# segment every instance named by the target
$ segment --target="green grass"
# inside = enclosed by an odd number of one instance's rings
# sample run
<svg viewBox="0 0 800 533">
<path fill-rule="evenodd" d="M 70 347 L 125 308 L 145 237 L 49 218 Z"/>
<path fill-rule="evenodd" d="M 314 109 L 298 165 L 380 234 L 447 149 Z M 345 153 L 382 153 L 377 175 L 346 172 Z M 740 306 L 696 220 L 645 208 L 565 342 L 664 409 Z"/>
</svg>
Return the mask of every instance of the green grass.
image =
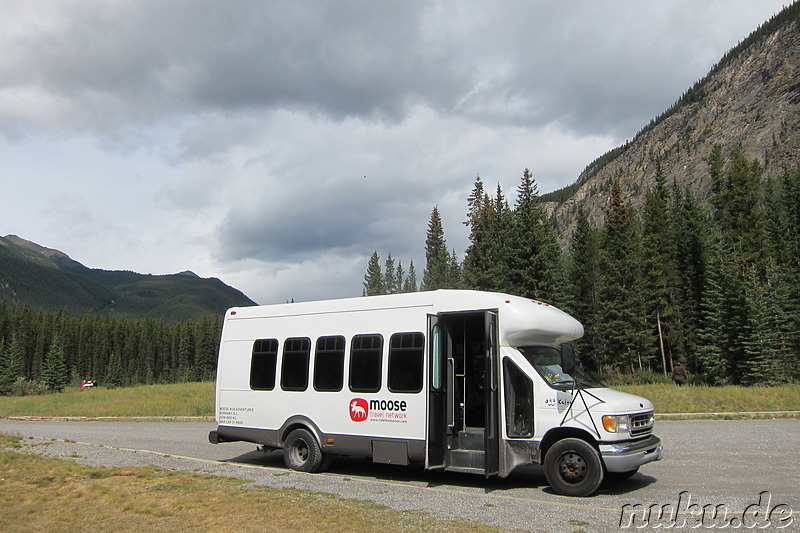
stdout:
<svg viewBox="0 0 800 533">
<path fill-rule="evenodd" d="M 117 532 L 164 531 L 290 531 L 294 533 L 325 531 L 359 531 L 370 532 L 401 531 L 452 531 L 468 533 L 488 533 L 501 530 L 471 521 L 438 519 L 423 511 L 394 511 L 384 506 L 331 495 L 293 489 L 281 489 L 250 485 L 242 480 L 146 467 L 90 467 L 71 462 L 7 449 L 19 446 L 19 438 L 0 434 L 0 471 L 3 489 L 0 493 L 0 531 L 50 532 L 63 530 Z"/>
<path fill-rule="evenodd" d="M 65 417 L 127 417 L 214 416 L 214 382 L 204 382 L 108 389 L 101 387 L 85 390 L 74 388 L 66 389 L 63 393 L 20 397 L 0 397 L 0 417 L 20 416 Z M 645 397 L 653 402 L 657 413 L 699 413 L 800 411 L 800 384 L 770 387 L 752 387 L 730 386 L 721 387 L 695 386 L 678 387 L 672 384 L 648 384 L 644 385 L 620 385 L 613 388 Z"/>
<path fill-rule="evenodd" d="M 21 416 L 90 417 L 152 417 L 175 416 L 214 416 L 214 382 L 168 384 L 108 389 L 101 387 L 90 389 L 69 388 L 61 393 L 19 397 L 0 397 L 0 417 Z"/>
<path fill-rule="evenodd" d="M 753 387 L 731 386 L 718 387 L 702 386 L 690 386 L 678 387 L 673 384 L 650 384 L 646 385 L 630 385 L 614 387 L 620 390 L 645 397 L 653 402 L 656 413 L 710 413 L 800 411 L 800 385 L 796 384 L 767 387 Z"/>
</svg>

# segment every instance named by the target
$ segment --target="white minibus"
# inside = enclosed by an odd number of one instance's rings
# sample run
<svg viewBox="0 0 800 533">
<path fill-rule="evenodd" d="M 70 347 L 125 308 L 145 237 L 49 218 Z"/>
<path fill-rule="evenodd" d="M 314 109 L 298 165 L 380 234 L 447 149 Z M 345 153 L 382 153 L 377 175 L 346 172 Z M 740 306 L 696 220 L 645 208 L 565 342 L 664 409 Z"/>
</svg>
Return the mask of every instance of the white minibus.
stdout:
<svg viewBox="0 0 800 533">
<path fill-rule="evenodd" d="M 583 336 L 583 326 L 570 315 L 546 303 L 511 295 L 467 290 L 442 290 L 426 292 L 228 309 L 223 323 L 216 382 L 216 429 L 208 435 L 212 443 L 248 441 L 267 449 L 281 449 L 288 468 L 311 473 L 325 469 L 335 455 L 365 456 L 375 462 L 395 464 L 424 463 L 425 468 L 505 477 L 521 465 L 542 464 L 548 484 L 561 495 L 584 496 L 595 493 L 605 477 L 628 478 L 643 464 L 661 459 L 662 441 L 653 435 L 654 411 L 651 401 L 604 387 L 578 369 L 570 342 Z"/>
</svg>

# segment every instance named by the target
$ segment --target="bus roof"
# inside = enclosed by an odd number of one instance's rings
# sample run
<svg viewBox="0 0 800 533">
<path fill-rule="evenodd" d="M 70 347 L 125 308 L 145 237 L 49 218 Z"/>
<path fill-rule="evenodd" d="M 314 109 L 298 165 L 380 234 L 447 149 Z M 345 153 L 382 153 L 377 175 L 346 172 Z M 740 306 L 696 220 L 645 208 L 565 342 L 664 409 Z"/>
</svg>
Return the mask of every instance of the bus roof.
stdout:
<svg viewBox="0 0 800 533">
<path fill-rule="evenodd" d="M 553 306 L 536 300 L 506 294 L 480 291 L 443 289 L 433 291 L 315 301 L 233 308 L 226 313 L 226 320 L 285 317 L 296 317 L 335 313 L 417 308 L 427 308 L 427 314 L 455 312 L 498 310 L 500 323 L 501 344 L 520 346 L 528 344 L 567 342 L 583 336 L 583 327 L 577 320 Z"/>
</svg>

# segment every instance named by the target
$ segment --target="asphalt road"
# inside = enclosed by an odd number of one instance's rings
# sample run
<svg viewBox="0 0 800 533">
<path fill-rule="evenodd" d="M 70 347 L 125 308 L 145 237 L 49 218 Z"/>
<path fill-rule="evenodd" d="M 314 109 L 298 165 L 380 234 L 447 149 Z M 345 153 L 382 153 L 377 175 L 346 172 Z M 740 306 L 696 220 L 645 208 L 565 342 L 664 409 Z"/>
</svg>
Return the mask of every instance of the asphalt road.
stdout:
<svg viewBox="0 0 800 533">
<path fill-rule="evenodd" d="M 255 483 L 275 487 L 294 487 L 371 501 L 402 510 L 426 510 L 440 517 L 470 519 L 511 529 L 539 531 L 619 531 L 621 523 L 631 529 L 670 528 L 725 529 L 769 525 L 779 531 L 800 531 L 800 419 L 725 421 L 718 420 L 658 421 L 655 432 L 664 442 L 665 456 L 661 462 L 647 464 L 629 480 L 606 482 L 593 498 L 570 498 L 557 495 L 547 486 L 541 467 L 526 467 L 504 480 L 461 474 L 423 471 L 419 466 L 376 465 L 364 459 L 337 458 L 327 473 L 303 474 L 286 469 L 280 452 L 264 453 L 255 451 L 254 445 L 242 443 L 209 444 L 206 436 L 215 424 L 192 422 L 80 422 L 0 420 L 0 432 L 34 437 L 26 440 L 26 450 L 96 465 L 152 465 L 249 479 Z M 667 512 L 658 520 L 657 511 L 663 508 Z M 32 446 L 46 441 L 48 446 Z"/>
</svg>

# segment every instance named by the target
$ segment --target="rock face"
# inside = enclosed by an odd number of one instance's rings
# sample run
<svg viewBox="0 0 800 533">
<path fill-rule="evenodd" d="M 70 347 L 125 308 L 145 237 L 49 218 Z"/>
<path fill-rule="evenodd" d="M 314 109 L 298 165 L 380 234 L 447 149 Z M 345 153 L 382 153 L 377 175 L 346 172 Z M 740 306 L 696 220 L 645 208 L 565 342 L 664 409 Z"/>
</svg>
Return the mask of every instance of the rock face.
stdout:
<svg viewBox="0 0 800 533">
<path fill-rule="evenodd" d="M 601 226 L 603 218 L 602 206 L 607 202 L 613 180 L 618 177 L 626 199 L 638 210 L 642 207 L 647 189 L 655 183 L 656 161 L 660 161 L 669 186 L 675 181 L 682 189 L 689 185 L 699 200 L 708 199 L 711 182 L 705 160 L 715 143 L 721 144 L 726 152 L 739 143 L 749 159 L 758 159 L 764 168 L 764 178 L 783 173 L 785 169 L 800 166 L 800 9 L 800 3 L 794 3 L 763 25 L 724 57 L 715 67 L 668 110 L 640 131 L 633 141 L 610 152 L 589 165 L 572 188 L 576 190 L 563 202 L 546 202 L 547 209 L 553 215 L 563 245 L 567 243 L 573 231 L 579 205 L 584 207 L 595 225 Z"/>
</svg>

